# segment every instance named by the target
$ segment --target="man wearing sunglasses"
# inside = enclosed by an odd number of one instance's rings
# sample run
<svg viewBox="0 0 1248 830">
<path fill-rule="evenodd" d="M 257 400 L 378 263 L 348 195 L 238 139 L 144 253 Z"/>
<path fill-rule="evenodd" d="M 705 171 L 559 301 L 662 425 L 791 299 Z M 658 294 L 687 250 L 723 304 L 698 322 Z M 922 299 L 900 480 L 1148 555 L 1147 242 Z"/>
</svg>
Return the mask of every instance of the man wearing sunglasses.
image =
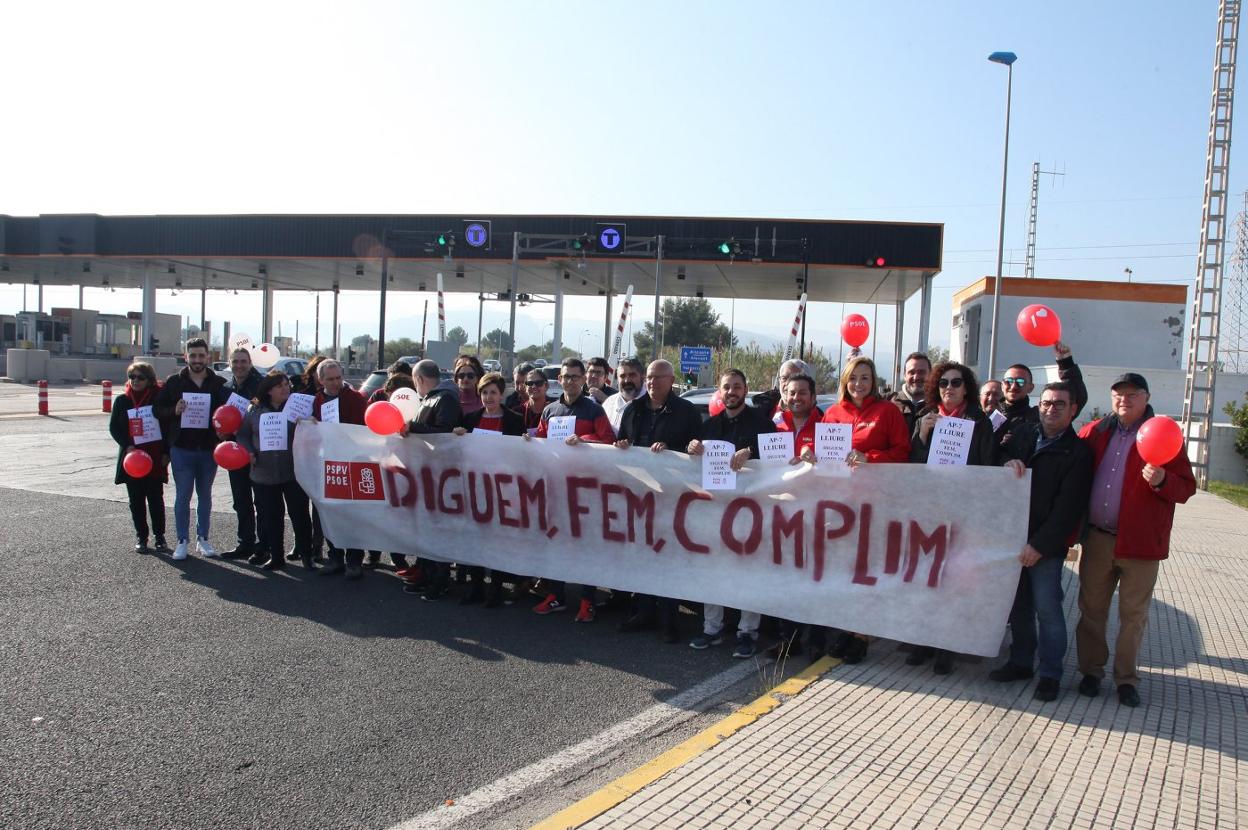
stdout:
<svg viewBox="0 0 1248 830">
<path fill-rule="evenodd" d="M 1012 638 L 1008 661 L 988 675 L 991 680 L 1002 683 L 1030 679 L 1038 656 L 1039 678 L 1033 696 L 1044 703 L 1058 699 L 1067 639 L 1061 583 L 1066 553 L 1083 521 L 1092 484 L 1093 453 L 1071 427 L 1076 411 L 1074 390 L 1070 384 L 1059 382 L 1045 385 L 1038 408 L 1038 423 L 1020 422 L 1002 451 L 1006 466 L 1022 478 L 1027 469 L 1032 470 L 1027 540 L 1018 558 L 1023 567 L 1009 620 Z"/>
<path fill-rule="evenodd" d="M 529 398 L 526 392 L 525 382 L 529 373 L 537 368 L 532 362 L 525 362 L 516 365 L 513 375 L 513 392 L 504 398 L 503 407 L 521 415 L 525 415 L 525 405 Z"/>
<path fill-rule="evenodd" d="M 1162 467 L 1144 463 L 1135 445 L 1139 427 L 1155 414 L 1150 405 L 1147 379 L 1137 373 L 1125 373 L 1111 385 L 1112 416 L 1087 424 L 1079 434 L 1094 453 L 1095 467 L 1087 529 L 1079 565 L 1080 585 L 1079 606 L 1081 614 L 1076 630 L 1079 670 L 1083 675 L 1078 692 L 1089 697 L 1098 696 L 1108 657 L 1107 624 L 1113 592 L 1118 591 L 1119 630 L 1115 648 L 1113 676 L 1121 706 L 1135 707 L 1140 704 L 1138 659 L 1160 563 L 1167 558 L 1175 505 L 1186 502 L 1196 491 L 1195 479 L 1186 453 L 1182 451 Z"/>
<path fill-rule="evenodd" d="M 1033 406 L 1029 397 L 1034 388 L 1033 377 L 1030 368 L 1022 364 L 1014 364 L 1007 369 L 1001 381 L 1003 398 L 1001 412 L 1007 420 L 997 433 L 1002 447 L 1009 442 L 1011 435 L 1020 423 L 1039 423 L 1041 414 L 1038 406 Z M 1060 340 L 1054 346 L 1054 352 L 1061 382 L 1070 384 L 1074 407 L 1072 418 L 1076 417 L 1088 401 L 1088 393 L 1079 367 L 1075 364 L 1070 349 Z"/>
</svg>

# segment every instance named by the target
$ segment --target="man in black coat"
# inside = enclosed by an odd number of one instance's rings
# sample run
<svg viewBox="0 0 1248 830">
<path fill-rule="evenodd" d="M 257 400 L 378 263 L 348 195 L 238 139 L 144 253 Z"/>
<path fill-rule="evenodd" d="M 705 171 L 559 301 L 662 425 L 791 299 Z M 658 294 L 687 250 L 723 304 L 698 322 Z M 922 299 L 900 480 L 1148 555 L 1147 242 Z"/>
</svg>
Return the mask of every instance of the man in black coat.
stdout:
<svg viewBox="0 0 1248 830">
<path fill-rule="evenodd" d="M 234 508 L 238 521 L 236 548 L 220 554 L 225 559 L 246 558 L 257 553 L 257 519 L 249 466 L 228 472 Z M 250 402 L 255 396 L 263 376 L 253 365 L 249 350 L 240 347 L 235 349 L 230 356 L 231 377 L 226 381 L 224 387 L 227 393 L 237 395 Z"/>
<path fill-rule="evenodd" d="M 1028 540 L 1019 556 L 1023 569 L 1009 620 L 1012 638 L 1008 662 L 990 673 L 991 680 L 1002 682 L 1030 679 L 1038 652 L 1040 677 L 1033 695 L 1039 701 L 1057 700 L 1067 640 L 1061 581 L 1066 553 L 1083 521 L 1089 499 L 1093 474 L 1093 453 L 1070 426 L 1077 411 L 1073 385 L 1059 382 L 1045 385 L 1038 409 L 1040 423 L 1024 422 L 1017 425 L 1002 451 L 1004 463 L 1021 477 L 1026 469 L 1032 469 Z"/>
<path fill-rule="evenodd" d="M 1031 369 L 1023 364 L 1015 364 L 1007 368 L 1002 379 L 1003 390 L 1000 410 L 1006 421 L 997 431 L 998 445 L 1003 447 L 1008 442 L 1015 427 L 1022 423 L 1040 423 L 1040 407 L 1032 405 L 1029 395 L 1035 389 Z M 1054 352 L 1061 382 L 1069 384 L 1074 404 L 1073 417 L 1077 417 L 1088 401 L 1088 393 L 1079 368 L 1074 361 L 1070 349 L 1060 340 L 1054 346 Z"/>
</svg>

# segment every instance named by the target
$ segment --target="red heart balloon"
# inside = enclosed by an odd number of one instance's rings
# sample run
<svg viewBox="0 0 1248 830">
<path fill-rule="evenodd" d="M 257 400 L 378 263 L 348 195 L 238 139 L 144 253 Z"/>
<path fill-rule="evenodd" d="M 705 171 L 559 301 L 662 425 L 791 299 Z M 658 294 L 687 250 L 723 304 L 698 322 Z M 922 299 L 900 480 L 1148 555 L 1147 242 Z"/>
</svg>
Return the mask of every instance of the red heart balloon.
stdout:
<svg viewBox="0 0 1248 830">
<path fill-rule="evenodd" d="M 222 435 L 232 435 L 238 430 L 242 423 L 242 414 L 235 406 L 227 404 L 220 407 L 214 412 L 212 420 L 213 427 Z"/>
<path fill-rule="evenodd" d="M 1016 326 L 1020 336 L 1030 344 L 1040 347 L 1052 346 L 1061 339 L 1061 323 L 1055 312 L 1050 308 L 1041 304 L 1033 304 L 1025 307 L 1018 315 L 1016 321 Z"/>
<path fill-rule="evenodd" d="M 127 452 L 123 459 L 122 466 L 127 475 L 136 478 L 143 478 L 150 474 L 154 464 L 152 458 L 146 451 L 136 448 Z"/>
</svg>

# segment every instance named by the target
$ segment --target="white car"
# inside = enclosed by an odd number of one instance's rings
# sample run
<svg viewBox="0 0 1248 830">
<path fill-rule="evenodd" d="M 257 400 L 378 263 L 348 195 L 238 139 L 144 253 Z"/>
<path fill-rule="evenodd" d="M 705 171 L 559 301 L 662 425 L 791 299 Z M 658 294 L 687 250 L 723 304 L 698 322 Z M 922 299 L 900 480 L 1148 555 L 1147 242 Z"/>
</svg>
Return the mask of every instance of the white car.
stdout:
<svg viewBox="0 0 1248 830">
<path fill-rule="evenodd" d="M 501 362 L 495 359 L 488 359 L 482 362 L 482 366 L 486 372 L 497 372 L 501 371 Z"/>
</svg>

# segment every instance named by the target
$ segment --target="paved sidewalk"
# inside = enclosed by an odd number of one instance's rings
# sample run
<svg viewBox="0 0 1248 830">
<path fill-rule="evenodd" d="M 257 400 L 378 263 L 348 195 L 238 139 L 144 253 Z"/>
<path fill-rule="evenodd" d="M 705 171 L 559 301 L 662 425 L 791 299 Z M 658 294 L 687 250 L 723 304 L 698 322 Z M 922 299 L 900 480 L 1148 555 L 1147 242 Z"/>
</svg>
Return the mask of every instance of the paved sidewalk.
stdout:
<svg viewBox="0 0 1248 830">
<path fill-rule="evenodd" d="M 588 828 L 1003 827 L 1232 827 L 1248 822 L 1248 589 L 1248 512 L 1202 492 L 1179 510 L 1170 559 L 1162 568 L 1141 660 L 1143 706 L 1133 710 L 1119 706 L 1107 680 L 1100 698 L 1078 695 L 1073 638 L 1078 579 L 1069 567 L 1066 582 L 1071 641 L 1062 698 L 1048 705 L 1032 700 L 1032 684 L 999 685 L 986 680 L 987 671 L 998 661 L 965 661 L 946 679 L 934 675 L 929 667 L 909 667 L 894 642 L 875 643 L 864 665 L 837 666 L 788 702 L 581 826 Z"/>
</svg>

